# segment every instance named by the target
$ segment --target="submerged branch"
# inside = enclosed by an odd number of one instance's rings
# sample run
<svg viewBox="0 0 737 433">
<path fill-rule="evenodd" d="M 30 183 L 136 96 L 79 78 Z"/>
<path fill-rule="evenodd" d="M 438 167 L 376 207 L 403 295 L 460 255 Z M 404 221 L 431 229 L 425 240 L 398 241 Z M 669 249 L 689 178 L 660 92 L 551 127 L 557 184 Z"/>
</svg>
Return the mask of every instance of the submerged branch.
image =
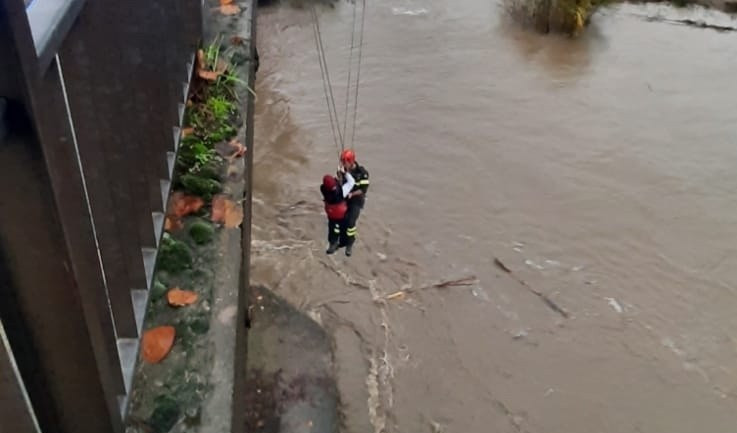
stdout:
<svg viewBox="0 0 737 433">
<path fill-rule="evenodd" d="M 649 16 L 635 15 L 649 22 L 658 22 L 675 25 L 680 25 L 713 30 L 720 32 L 737 32 L 737 27 L 712 24 L 707 23 L 703 21 L 699 21 L 690 19 L 672 19 L 656 16 Z"/>
<path fill-rule="evenodd" d="M 529 291 L 541 299 L 549 308 L 563 317 L 568 318 L 570 317 L 569 313 L 546 295 L 538 290 L 532 287 L 526 282 L 514 274 L 511 269 L 506 266 L 502 261 L 497 258 L 494 258 L 494 263 L 497 267 L 510 276 Z"/>
</svg>

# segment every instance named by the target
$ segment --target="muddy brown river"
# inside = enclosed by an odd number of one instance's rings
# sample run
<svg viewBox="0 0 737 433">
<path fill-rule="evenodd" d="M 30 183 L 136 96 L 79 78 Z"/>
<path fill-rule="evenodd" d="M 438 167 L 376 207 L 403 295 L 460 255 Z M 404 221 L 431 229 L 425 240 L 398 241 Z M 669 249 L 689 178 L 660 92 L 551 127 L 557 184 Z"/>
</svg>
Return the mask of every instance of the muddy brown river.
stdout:
<svg viewBox="0 0 737 433">
<path fill-rule="evenodd" d="M 275 291 L 319 321 L 333 336 L 344 432 L 571 433 L 731 433 L 737 431 L 737 104 L 735 93 L 737 34 L 648 21 L 647 16 L 695 19 L 734 26 L 736 20 L 715 12 L 672 9 L 663 5 L 613 7 L 600 12 L 579 40 L 531 34 L 506 20 L 503 7 L 492 0 L 372 0 L 367 11 L 355 149 L 373 178 L 367 204 L 359 222 L 359 238 L 353 258 L 324 255 L 326 228 L 318 187 L 322 174 L 333 172 L 337 164 L 308 10 L 273 5 L 260 10 L 258 27 L 261 64 L 257 85 L 252 280 Z M 352 6 L 346 3 L 318 10 L 339 116 L 343 116 Z M 431 287 L 437 283 L 474 276 L 471 286 Z M 512 274 L 494 265 L 498 258 Z M 386 299 L 402 289 L 408 294 Z"/>
</svg>

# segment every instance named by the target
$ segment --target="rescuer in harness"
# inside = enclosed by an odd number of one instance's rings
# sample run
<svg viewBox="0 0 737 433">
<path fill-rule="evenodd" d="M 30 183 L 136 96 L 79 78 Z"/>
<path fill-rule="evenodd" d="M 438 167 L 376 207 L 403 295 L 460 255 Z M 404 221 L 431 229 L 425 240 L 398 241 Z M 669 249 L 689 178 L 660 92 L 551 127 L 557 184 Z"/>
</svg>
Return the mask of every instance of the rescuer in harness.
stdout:
<svg viewBox="0 0 737 433">
<path fill-rule="evenodd" d="M 340 155 L 341 166 L 340 177 L 342 173 L 346 173 L 342 180 L 344 185 L 348 182 L 348 173 L 355 180 L 355 184 L 346 196 L 347 204 L 347 212 L 343 224 L 343 230 L 341 234 L 341 244 L 345 245 L 345 254 L 350 257 L 352 254 L 352 248 L 356 238 L 357 232 L 356 224 L 359 217 L 360 213 L 364 206 L 367 192 L 369 187 L 369 174 L 367 170 L 356 162 L 355 151 L 346 148 Z"/>
<path fill-rule="evenodd" d="M 328 238 L 329 246 L 326 252 L 328 254 L 334 254 L 339 247 L 346 245 L 340 242 L 344 223 L 348 208 L 346 198 L 354 187 L 356 182 L 350 173 L 340 173 L 341 181 L 330 175 L 325 175 L 320 190 L 323 196 L 323 200 L 325 204 L 325 209 L 328 219 Z M 345 182 L 340 187 L 344 179 Z"/>
</svg>

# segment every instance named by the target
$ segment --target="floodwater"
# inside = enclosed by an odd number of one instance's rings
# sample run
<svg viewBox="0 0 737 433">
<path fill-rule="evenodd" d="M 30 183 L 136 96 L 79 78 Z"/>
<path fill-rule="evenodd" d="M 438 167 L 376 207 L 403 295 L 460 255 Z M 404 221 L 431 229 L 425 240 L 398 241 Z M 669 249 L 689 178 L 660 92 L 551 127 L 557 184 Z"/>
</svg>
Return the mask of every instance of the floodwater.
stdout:
<svg viewBox="0 0 737 433">
<path fill-rule="evenodd" d="M 737 34 L 648 21 L 647 16 L 684 17 L 734 26 L 733 18 L 714 12 L 672 9 L 663 5 L 614 7 L 600 12 L 580 40 L 536 35 L 509 23 L 501 5 L 491 0 L 371 0 L 367 9 L 355 149 L 373 178 L 367 204 L 359 222 L 359 240 L 353 257 L 325 256 L 326 228 L 318 188 L 322 174 L 333 172 L 337 164 L 308 9 L 272 6 L 260 10 L 258 28 L 261 63 L 257 85 L 252 281 L 266 285 L 323 324 L 335 339 L 335 363 L 345 432 L 572 433 L 729 433 L 737 431 L 737 102 L 734 89 L 737 60 Z M 352 15 L 350 2 L 318 10 L 338 112 L 343 119 Z M 438 288 L 431 285 L 473 276 L 473 285 Z M 495 257 L 512 270 L 510 275 L 495 265 Z M 407 296 L 385 298 L 403 289 Z"/>
</svg>

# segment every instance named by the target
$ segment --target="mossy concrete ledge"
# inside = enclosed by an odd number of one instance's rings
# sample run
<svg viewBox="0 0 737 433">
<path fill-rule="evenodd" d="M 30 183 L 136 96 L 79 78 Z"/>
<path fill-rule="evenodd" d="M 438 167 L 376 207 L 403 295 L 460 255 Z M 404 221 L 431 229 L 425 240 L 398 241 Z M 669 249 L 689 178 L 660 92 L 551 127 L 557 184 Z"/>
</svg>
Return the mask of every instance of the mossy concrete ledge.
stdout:
<svg viewBox="0 0 737 433">
<path fill-rule="evenodd" d="M 172 349 L 162 361 L 151 364 L 138 357 L 126 426 L 126 433 L 240 433 L 245 425 L 242 415 L 235 419 L 233 413 L 243 413 L 236 397 L 242 392 L 245 372 L 245 356 L 248 273 L 250 245 L 253 120 L 253 92 L 256 61 L 253 45 L 256 0 L 237 0 L 230 4 L 240 9 L 236 14 L 221 14 L 220 0 L 205 0 L 203 7 L 205 33 L 202 38 L 204 48 L 218 45 L 221 53 L 227 53 L 230 58 L 235 83 L 231 97 L 236 107 L 229 135 L 213 140 L 225 144 L 232 139 L 246 146 L 246 152 L 242 157 L 232 156 L 224 157 L 224 163 L 201 167 L 196 176 L 185 174 L 178 177 L 177 189 L 202 198 L 205 204 L 201 209 L 183 218 L 163 238 L 160 249 L 144 325 L 146 330 L 159 326 L 173 326 L 176 333 Z M 244 217 L 240 227 L 229 227 L 211 222 L 214 214 L 210 201 L 215 194 L 222 194 L 234 202 L 242 204 Z M 178 308 L 168 305 L 167 293 L 172 287 L 197 293 L 196 303 Z M 179 151 L 176 168 L 193 166 L 192 156 Z M 234 412 L 236 403 L 240 409 Z"/>
</svg>

